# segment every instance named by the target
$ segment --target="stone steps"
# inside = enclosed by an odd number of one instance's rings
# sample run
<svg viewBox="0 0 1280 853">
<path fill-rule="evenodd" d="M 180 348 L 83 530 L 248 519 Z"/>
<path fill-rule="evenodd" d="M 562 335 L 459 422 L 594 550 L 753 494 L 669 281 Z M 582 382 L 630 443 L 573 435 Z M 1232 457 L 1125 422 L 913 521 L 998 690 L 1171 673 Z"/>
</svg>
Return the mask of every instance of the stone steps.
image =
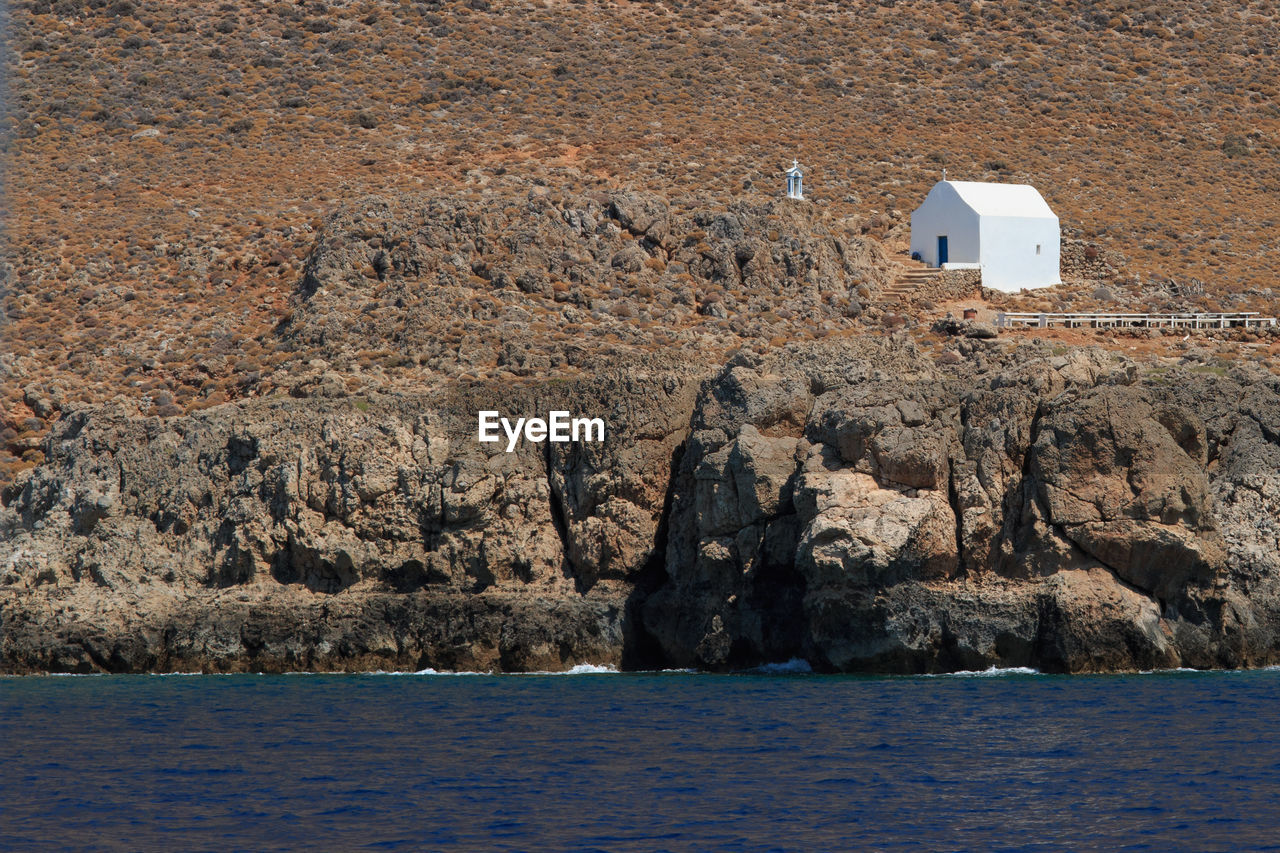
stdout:
<svg viewBox="0 0 1280 853">
<path fill-rule="evenodd" d="M 918 262 L 911 262 L 911 265 L 902 270 L 892 284 L 885 288 L 885 295 L 891 297 L 904 297 L 915 291 L 934 280 L 939 275 L 940 270 L 928 267 Z"/>
</svg>

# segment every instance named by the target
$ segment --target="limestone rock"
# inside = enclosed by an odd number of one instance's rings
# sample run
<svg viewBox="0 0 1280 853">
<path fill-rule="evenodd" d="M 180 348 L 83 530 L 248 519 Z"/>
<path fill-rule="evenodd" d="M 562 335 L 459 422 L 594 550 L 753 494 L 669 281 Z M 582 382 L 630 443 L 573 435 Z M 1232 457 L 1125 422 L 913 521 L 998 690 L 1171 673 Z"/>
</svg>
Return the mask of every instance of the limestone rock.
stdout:
<svg viewBox="0 0 1280 853">
<path fill-rule="evenodd" d="M 280 400 L 235 404 L 164 421 L 84 409 L 63 420 L 48 440 L 49 461 L 8 491 L 2 513 L 0 607 L 5 667 L 141 669 L 179 664 L 195 669 L 312 666 L 327 668 L 474 665 L 489 668 L 561 668 L 580 661 L 620 664 L 624 650 L 622 617 L 632 588 L 620 580 L 648 563 L 654 553 L 673 452 L 686 437 L 695 382 L 661 376 L 591 383 L 460 389 L 447 396 L 383 396 L 357 407 L 346 399 Z M 617 431 L 613 441 L 549 453 L 544 445 L 521 444 L 512 454 L 477 441 L 475 411 L 496 406 L 532 413 L 594 405 Z M 410 622 L 426 612 L 447 615 L 455 646 L 490 644 L 495 650 L 461 658 L 437 645 L 439 629 L 369 646 L 376 634 L 405 630 L 382 615 L 389 601 Z M 261 603 L 263 617 L 244 617 L 262 636 L 262 646 L 248 649 L 232 640 L 246 628 L 217 616 L 231 590 Z M 308 627 L 341 610 L 351 615 L 342 644 L 320 651 Z M 46 625 L 48 642 L 23 627 L 52 600 L 83 614 L 78 619 Z M 177 614 L 207 625 L 177 650 L 164 625 Z M 143 638 L 85 659 L 80 640 L 104 636 L 110 646 L 145 628 Z M 499 612 L 474 597 L 513 602 L 531 625 L 503 622 Z M 486 613 L 482 623 L 468 623 L 467 612 Z M 555 626 L 558 611 L 571 621 Z"/>
<path fill-rule="evenodd" d="M 1243 403 L 1232 402 L 1233 386 L 1200 376 L 1186 378 L 1175 393 L 1145 381 L 1138 367 L 1105 353 L 1075 349 L 1062 358 L 1041 349 L 965 364 L 954 383 L 941 379 L 923 359 L 890 372 L 870 367 L 901 351 L 850 343 L 845 351 L 829 347 L 823 368 L 801 359 L 748 359 L 705 387 L 694 413 L 695 428 L 675 484 L 667 557 L 668 580 L 643 606 L 644 624 L 672 664 L 724 668 L 800 656 L 819 669 L 909 672 L 1028 665 L 1055 671 L 1091 671 L 1275 660 L 1277 613 L 1280 483 L 1280 387 L 1254 388 Z M 801 425 L 803 461 L 777 518 L 740 510 L 758 500 L 753 485 L 781 495 L 773 477 L 730 477 L 730 459 L 763 428 L 733 430 L 745 419 L 788 434 Z M 1235 586 L 1256 583 L 1251 601 Z M 1245 521 L 1245 506 L 1262 516 Z"/>
<path fill-rule="evenodd" d="M 660 369 L 654 361 L 572 382 L 465 383 L 414 393 L 323 394 L 240 402 L 181 417 L 145 418 L 108 407 L 67 411 L 41 448 L 47 459 L 0 494 L 0 667 L 7 671 L 380 669 L 563 669 L 580 662 L 731 669 L 800 656 L 821 671 L 923 672 L 1021 665 L 1068 672 L 1280 663 L 1280 379 L 1259 375 L 1155 371 L 1110 353 L 997 343 L 975 347 L 963 363 L 941 367 L 905 338 L 831 340 L 764 353 L 739 352 L 714 371 Z M 483 407 L 528 414 L 587 408 L 604 414 L 609 441 L 564 445 L 520 443 L 513 451 L 476 441 L 475 412 Z M 713 229 L 732 241 L 742 220 L 727 218 Z"/>
<path fill-rule="evenodd" d="M 1165 600 L 1191 578 L 1208 579 L 1222 566 L 1225 553 L 1211 517 L 1208 480 L 1203 461 L 1205 439 L 1202 426 L 1192 414 L 1168 405 L 1155 409 L 1142 388 L 1106 386 L 1048 404 L 1031 452 L 1030 469 L 1047 524 L 1061 530 L 1066 537 L 1129 582 Z"/>
<path fill-rule="evenodd" d="M 964 336 L 971 339 L 986 340 L 994 339 L 998 337 L 998 329 L 990 323 L 976 321 L 967 324 L 963 332 Z"/>
</svg>

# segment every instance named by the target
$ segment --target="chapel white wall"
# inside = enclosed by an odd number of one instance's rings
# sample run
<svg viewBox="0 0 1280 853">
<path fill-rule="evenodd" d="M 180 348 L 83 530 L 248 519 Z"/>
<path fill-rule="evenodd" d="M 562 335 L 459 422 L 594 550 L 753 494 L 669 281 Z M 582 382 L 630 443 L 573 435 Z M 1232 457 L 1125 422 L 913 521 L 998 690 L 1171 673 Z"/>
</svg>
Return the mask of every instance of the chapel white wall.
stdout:
<svg viewBox="0 0 1280 853">
<path fill-rule="evenodd" d="M 1035 218 L 984 216 L 980 219 L 980 242 L 983 286 L 1006 292 L 1046 287 L 1060 282 L 1060 236 L 1059 223 L 1056 218 Z M 1040 255 L 1036 254 L 1036 245 L 1041 247 Z"/>
</svg>

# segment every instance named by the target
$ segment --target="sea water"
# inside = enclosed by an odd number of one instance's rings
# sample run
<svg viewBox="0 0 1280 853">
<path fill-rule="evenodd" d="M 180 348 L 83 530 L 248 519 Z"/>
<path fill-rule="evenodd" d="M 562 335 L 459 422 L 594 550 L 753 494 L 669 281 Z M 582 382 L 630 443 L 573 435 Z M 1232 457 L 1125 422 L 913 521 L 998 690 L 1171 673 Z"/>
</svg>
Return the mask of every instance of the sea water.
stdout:
<svg viewBox="0 0 1280 853">
<path fill-rule="evenodd" d="M 753 674 L 618 674 L 589 667 L 570 675 L 497 676 L 436 674 L 38 677 L 0 678 L 0 849 L 166 850 L 727 851 L 808 850 L 1280 850 L 1280 671 L 1065 677 L 1014 671 L 942 677 L 874 678 L 818 676 L 791 666 Z"/>
</svg>

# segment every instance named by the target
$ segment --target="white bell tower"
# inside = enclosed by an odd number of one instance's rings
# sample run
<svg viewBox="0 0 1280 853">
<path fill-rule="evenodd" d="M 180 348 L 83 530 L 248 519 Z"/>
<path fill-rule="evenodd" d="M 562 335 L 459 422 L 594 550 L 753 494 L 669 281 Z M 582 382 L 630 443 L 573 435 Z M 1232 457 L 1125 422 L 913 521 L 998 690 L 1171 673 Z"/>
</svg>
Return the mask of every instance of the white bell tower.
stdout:
<svg viewBox="0 0 1280 853">
<path fill-rule="evenodd" d="M 792 199 L 803 200 L 803 175 L 797 161 L 793 159 L 793 165 L 785 172 L 787 192 L 787 197 Z"/>
</svg>

